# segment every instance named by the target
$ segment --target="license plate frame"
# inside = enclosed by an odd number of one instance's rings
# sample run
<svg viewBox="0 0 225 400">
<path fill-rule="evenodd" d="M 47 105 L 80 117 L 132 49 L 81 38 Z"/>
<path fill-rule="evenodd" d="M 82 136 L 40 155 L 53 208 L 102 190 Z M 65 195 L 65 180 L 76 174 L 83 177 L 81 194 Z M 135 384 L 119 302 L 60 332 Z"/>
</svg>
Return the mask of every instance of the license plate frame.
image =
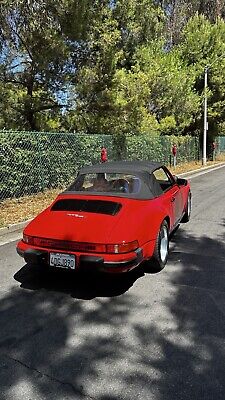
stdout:
<svg viewBox="0 0 225 400">
<path fill-rule="evenodd" d="M 69 270 L 75 270 L 76 268 L 76 259 L 75 255 L 57 252 L 51 252 L 49 255 L 49 265 L 52 267 L 61 268 Z"/>
</svg>

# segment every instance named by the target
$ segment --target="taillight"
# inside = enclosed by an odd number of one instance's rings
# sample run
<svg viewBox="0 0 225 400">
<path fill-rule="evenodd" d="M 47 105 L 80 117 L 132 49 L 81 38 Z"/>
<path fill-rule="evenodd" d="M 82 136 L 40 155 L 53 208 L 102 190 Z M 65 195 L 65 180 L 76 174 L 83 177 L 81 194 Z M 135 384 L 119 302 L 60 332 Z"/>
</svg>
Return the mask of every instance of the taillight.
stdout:
<svg viewBox="0 0 225 400">
<path fill-rule="evenodd" d="M 26 244 L 30 244 L 33 245 L 34 243 L 34 238 L 31 236 L 30 236 L 23 234 L 23 240 Z"/>
<path fill-rule="evenodd" d="M 106 245 L 106 251 L 107 253 L 116 254 L 127 253 L 136 250 L 139 246 L 138 241 L 134 240 L 136 241 L 128 242 L 129 243 L 124 242 L 119 244 L 110 244 Z"/>
<path fill-rule="evenodd" d="M 34 246 L 54 249 L 58 250 L 62 250 L 78 252 L 88 252 L 101 253 L 116 254 L 127 253 L 131 252 L 135 250 L 139 247 L 138 241 L 125 242 L 118 244 L 104 244 L 94 243 L 80 242 L 66 241 L 54 239 L 42 238 L 34 237 L 23 234 L 23 241 L 27 244 Z"/>
<path fill-rule="evenodd" d="M 52 248 L 66 250 L 82 252 L 97 252 L 102 253 L 106 252 L 106 246 L 103 244 L 92 243 L 82 242 L 64 241 L 60 240 L 41 238 L 34 238 L 34 242 L 33 243 L 35 246 L 42 247 Z"/>
</svg>

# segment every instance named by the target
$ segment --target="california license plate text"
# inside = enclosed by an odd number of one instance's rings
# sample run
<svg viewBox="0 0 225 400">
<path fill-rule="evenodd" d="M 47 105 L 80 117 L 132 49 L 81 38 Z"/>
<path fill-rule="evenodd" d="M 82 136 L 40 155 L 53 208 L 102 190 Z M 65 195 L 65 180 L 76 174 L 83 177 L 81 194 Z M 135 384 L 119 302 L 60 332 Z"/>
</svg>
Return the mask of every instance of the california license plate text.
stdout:
<svg viewBox="0 0 225 400">
<path fill-rule="evenodd" d="M 75 256 L 66 254 L 58 253 L 50 253 L 50 266 L 60 267 L 62 268 L 75 269 Z"/>
</svg>

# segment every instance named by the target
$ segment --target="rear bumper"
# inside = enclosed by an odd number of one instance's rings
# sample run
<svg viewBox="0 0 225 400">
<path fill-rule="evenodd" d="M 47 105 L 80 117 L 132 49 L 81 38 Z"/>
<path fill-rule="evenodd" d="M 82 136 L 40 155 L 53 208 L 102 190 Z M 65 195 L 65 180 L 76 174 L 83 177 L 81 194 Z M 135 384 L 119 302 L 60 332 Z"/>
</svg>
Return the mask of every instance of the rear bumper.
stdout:
<svg viewBox="0 0 225 400">
<path fill-rule="evenodd" d="M 76 255 L 77 262 L 77 266 L 75 270 L 80 271 L 88 270 L 93 271 L 98 271 L 110 273 L 120 273 L 127 272 L 132 269 L 138 266 L 143 260 L 143 252 L 141 248 L 139 248 L 135 251 L 127 254 L 125 259 L 121 260 L 116 260 L 116 254 L 113 260 L 105 260 L 103 255 L 87 255 L 82 254 Z M 28 248 L 22 241 L 17 244 L 17 252 L 20 256 L 24 258 L 25 262 L 28 264 L 45 265 L 49 265 L 49 255 L 50 251 L 55 252 L 58 250 L 53 250 L 47 251 L 42 249 Z M 61 269 L 58 266 L 57 269 Z"/>
<path fill-rule="evenodd" d="M 93 271 L 93 267 L 95 267 L 95 269 L 99 271 L 113 273 L 126 272 L 138 266 L 143 260 L 143 254 L 142 249 L 138 249 L 134 252 L 135 256 L 131 259 L 121 261 L 109 262 L 105 261 L 103 257 L 90 256 L 84 255 L 86 256 L 80 256 L 80 269 L 84 270 L 85 269 L 89 269 L 89 266 Z"/>
</svg>

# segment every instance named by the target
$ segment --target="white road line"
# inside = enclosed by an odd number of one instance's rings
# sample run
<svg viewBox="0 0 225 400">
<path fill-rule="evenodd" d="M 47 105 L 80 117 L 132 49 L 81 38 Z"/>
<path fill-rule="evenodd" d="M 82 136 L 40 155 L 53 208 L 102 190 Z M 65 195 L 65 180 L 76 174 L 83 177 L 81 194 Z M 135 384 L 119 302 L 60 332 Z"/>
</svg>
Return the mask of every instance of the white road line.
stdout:
<svg viewBox="0 0 225 400">
<path fill-rule="evenodd" d="M 187 179 L 192 179 L 199 176 L 212 172 L 216 171 L 217 170 L 225 167 L 225 165 L 220 165 L 222 166 L 214 167 L 211 169 L 202 171 L 197 173 L 191 174 L 191 173 L 190 171 L 190 175 L 186 176 Z"/>
<path fill-rule="evenodd" d="M 0 247 L 12 242 L 20 240 L 22 237 L 22 232 L 20 231 L 18 232 L 13 233 L 15 234 L 10 234 L 10 235 L 8 234 L 4 236 L 0 237 Z"/>
</svg>

